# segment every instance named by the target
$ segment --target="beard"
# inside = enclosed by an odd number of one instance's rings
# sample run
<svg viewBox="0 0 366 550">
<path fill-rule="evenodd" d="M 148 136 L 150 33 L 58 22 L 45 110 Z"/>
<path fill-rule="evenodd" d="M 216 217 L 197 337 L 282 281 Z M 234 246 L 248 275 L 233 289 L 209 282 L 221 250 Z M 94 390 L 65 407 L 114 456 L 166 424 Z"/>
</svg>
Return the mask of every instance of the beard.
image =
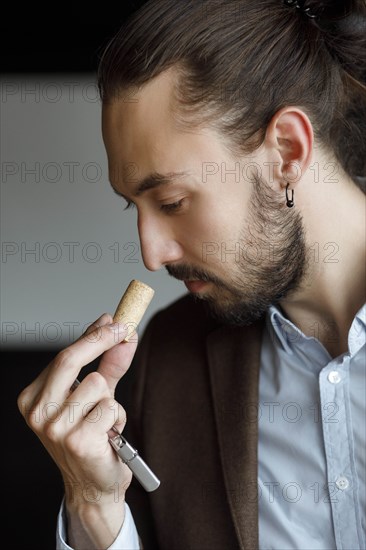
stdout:
<svg viewBox="0 0 366 550">
<path fill-rule="evenodd" d="M 213 283 L 209 292 L 193 296 L 207 301 L 213 316 L 223 323 L 240 326 L 251 324 L 262 317 L 270 306 L 277 304 L 292 292 L 299 288 L 306 275 L 308 262 L 304 228 L 301 215 L 295 208 L 288 208 L 283 200 L 279 199 L 278 193 L 274 192 L 263 178 L 257 176 L 253 179 L 247 219 L 240 232 L 234 262 L 227 262 L 225 276 L 217 276 L 208 270 L 184 264 L 166 266 L 168 273 L 175 278 L 182 280 L 199 280 Z M 227 253 L 232 259 L 232 251 Z"/>
</svg>

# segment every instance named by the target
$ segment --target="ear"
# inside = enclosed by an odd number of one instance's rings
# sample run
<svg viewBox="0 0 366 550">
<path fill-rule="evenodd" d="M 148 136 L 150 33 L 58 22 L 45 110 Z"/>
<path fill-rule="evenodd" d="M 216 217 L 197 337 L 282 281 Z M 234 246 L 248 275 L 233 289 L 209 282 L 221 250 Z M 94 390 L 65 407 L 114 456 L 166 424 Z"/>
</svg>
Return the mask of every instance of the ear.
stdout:
<svg viewBox="0 0 366 550">
<path fill-rule="evenodd" d="M 265 142 L 269 149 L 272 162 L 274 162 L 274 178 L 278 183 L 279 188 L 285 188 L 288 183 L 292 189 L 298 185 L 307 169 L 311 161 L 314 142 L 314 137 L 312 125 L 308 117 L 300 108 L 289 106 L 278 111 L 272 118 L 267 128 L 266 133 Z"/>
</svg>

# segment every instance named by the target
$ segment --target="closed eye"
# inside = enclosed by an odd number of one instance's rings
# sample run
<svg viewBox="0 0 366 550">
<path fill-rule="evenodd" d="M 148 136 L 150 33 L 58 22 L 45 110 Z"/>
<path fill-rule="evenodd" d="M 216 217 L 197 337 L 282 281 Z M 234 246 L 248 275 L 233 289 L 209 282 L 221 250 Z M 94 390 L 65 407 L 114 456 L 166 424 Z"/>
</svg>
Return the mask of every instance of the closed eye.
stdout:
<svg viewBox="0 0 366 550">
<path fill-rule="evenodd" d="M 180 199 L 180 200 L 173 203 L 167 204 L 162 204 L 160 207 L 160 209 L 166 213 L 173 213 L 178 211 L 182 208 L 184 199 Z"/>
<path fill-rule="evenodd" d="M 184 198 L 181 199 L 172 203 L 166 204 L 161 204 L 159 209 L 165 213 L 169 214 L 177 212 L 181 210 L 183 206 Z M 124 211 L 135 208 L 136 207 L 135 203 L 131 201 L 127 201 L 127 203 L 125 207 L 124 206 Z"/>
<path fill-rule="evenodd" d="M 124 211 L 135 208 L 135 204 L 131 201 L 128 201 L 126 206 L 124 207 Z"/>
</svg>

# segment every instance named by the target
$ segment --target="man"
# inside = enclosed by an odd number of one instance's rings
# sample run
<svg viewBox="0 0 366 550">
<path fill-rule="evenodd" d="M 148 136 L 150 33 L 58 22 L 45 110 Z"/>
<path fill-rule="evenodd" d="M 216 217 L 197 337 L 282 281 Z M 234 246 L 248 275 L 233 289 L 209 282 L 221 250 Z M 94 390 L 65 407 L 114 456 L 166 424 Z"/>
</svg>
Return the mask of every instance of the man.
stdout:
<svg viewBox="0 0 366 550">
<path fill-rule="evenodd" d="M 19 397 L 19 408 L 61 469 L 65 485 L 65 503 L 59 517 L 58 548 L 162 548 L 166 549 L 281 548 L 364 548 L 365 469 L 365 198 L 349 160 L 353 156 L 343 138 L 348 124 L 351 138 L 363 122 L 347 119 L 347 108 L 357 97 L 362 111 L 366 92 L 358 82 L 359 65 L 347 65 L 344 46 L 331 58 L 329 35 L 320 28 L 316 12 L 268 0 L 269 12 L 255 2 L 222 2 L 204 3 L 149 2 L 113 40 L 101 62 L 100 86 L 103 103 L 103 135 L 108 157 L 111 185 L 129 204 L 136 206 L 143 261 L 150 271 L 165 266 L 170 274 L 184 281 L 191 294 L 157 315 L 150 323 L 136 354 L 133 401 L 128 411 L 128 437 L 162 481 L 158 490 L 148 495 L 131 478 L 131 471 L 118 460 L 107 439 L 113 424 L 121 431 L 126 423 L 125 411 L 114 399 L 115 386 L 131 364 L 137 342 L 122 343 L 127 331 L 105 314 L 93 324 L 85 336 L 61 353 Z M 62 413 L 47 422 L 35 422 L 33 412 L 48 402 L 62 403 Z M 98 371 L 87 376 L 71 394 L 70 389 L 82 367 L 103 353 Z M 352 146 L 365 151 L 364 135 Z M 69 419 L 71 404 L 80 405 Z"/>
</svg>

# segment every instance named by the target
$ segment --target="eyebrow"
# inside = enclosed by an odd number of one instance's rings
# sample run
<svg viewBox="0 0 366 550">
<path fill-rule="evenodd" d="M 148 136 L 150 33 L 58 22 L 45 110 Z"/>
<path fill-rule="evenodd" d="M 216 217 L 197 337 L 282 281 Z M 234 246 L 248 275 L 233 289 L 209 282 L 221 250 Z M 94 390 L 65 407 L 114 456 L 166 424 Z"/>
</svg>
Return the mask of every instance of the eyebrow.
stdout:
<svg viewBox="0 0 366 550">
<path fill-rule="evenodd" d="M 192 175 L 188 172 L 172 172 L 165 174 L 155 172 L 150 174 L 138 182 L 137 187 L 133 195 L 137 197 L 142 195 L 146 191 L 159 187 L 169 185 L 176 181 Z M 129 200 L 125 195 L 120 192 L 111 184 L 114 192 L 119 196 L 123 197 L 127 201 Z"/>
</svg>

